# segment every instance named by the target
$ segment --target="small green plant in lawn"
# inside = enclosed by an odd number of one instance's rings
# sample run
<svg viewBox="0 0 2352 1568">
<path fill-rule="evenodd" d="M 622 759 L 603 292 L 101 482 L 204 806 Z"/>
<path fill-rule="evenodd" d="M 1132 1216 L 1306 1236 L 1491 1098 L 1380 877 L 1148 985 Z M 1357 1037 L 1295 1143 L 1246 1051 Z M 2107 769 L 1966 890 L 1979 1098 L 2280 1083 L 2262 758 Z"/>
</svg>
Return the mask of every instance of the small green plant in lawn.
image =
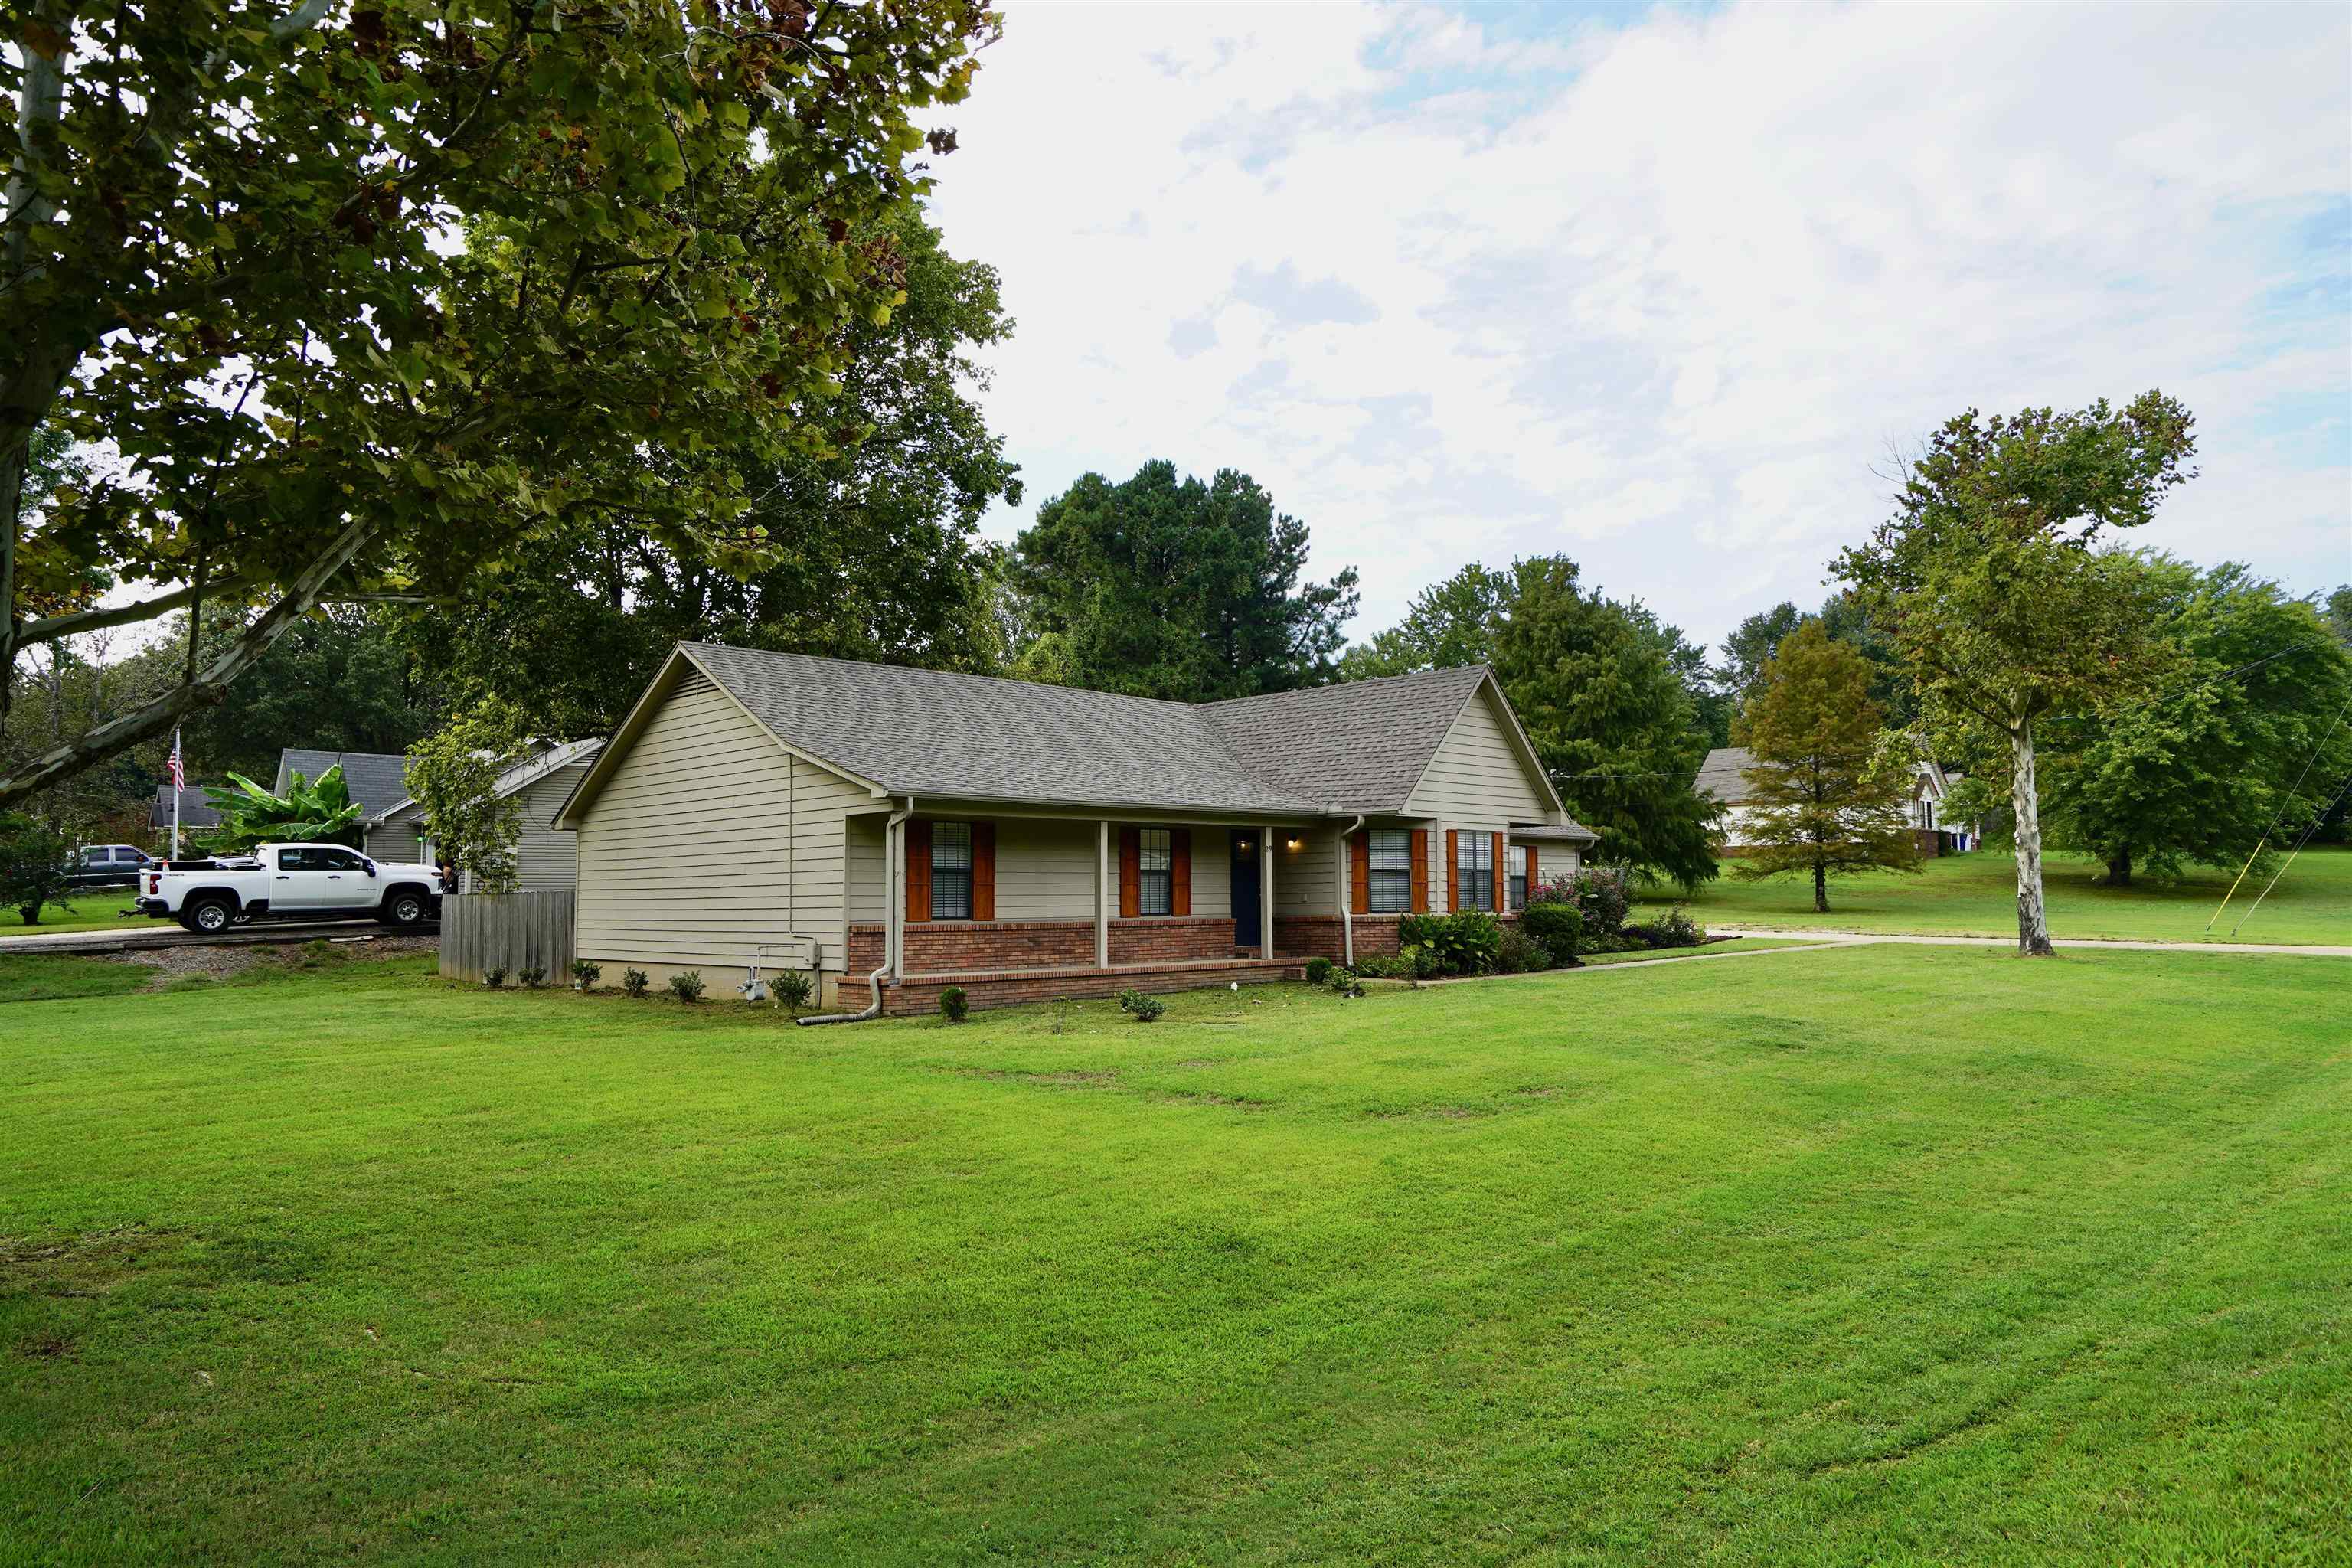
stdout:
<svg viewBox="0 0 2352 1568">
<path fill-rule="evenodd" d="M 1122 993 L 1118 999 L 1121 1009 L 1134 1017 L 1137 1021 L 1149 1024 L 1158 1021 L 1166 1012 L 1166 1004 L 1160 999 L 1129 988 Z"/>
<path fill-rule="evenodd" d="M 517 976 L 520 984 L 526 988 L 535 989 L 541 987 L 547 973 L 543 967 L 526 967 L 519 970 Z"/>
<path fill-rule="evenodd" d="M 504 965 L 489 967 L 484 972 L 483 981 L 486 987 L 493 990 L 503 988 L 508 975 L 508 970 Z"/>
<path fill-rule="evenodd" d="M 601 965 L 585 959 L 575 959 L 570 966 L 575 988 L 583 991 L 593 989 L 601 977 Z"/>
<path fill-rule="evenodd" d="M 632 967 L 624 969 L 623 988 L 627 997 L 640 999 L 646 995 L 649 986 L 649 978 L 646 972 Z"/>
<path fill-rule="evenodd" d="M 1365 994 L 1357 970 L 1342 966 L 1334 966 L 1328 971 L 1325 983 L 1334 993 L 1343 997 L 1361 996 Z"/>
<path fill-rule="evenodd" d="M 1325 984 L 1334 965 L 1328 957 L 1318 955 L 1309 959 L 1306 966 L 1305 978 L 1309 984 L 1319 985 Z"/>
<path fill-rule="evenodd" d="M 325 938 L 318 938 L 304 943 L 301 949 L 301 966 L 307 968 L 315 968 L 321 963 L 333 956 L 334 951 L 333 945 Z"/>
<path fill-rule="evenodd" d="M 950 984 L 942 990 L 939 998 L 939 1011 L 949 1024 L 959 1024 L 964 1021 L 969 1012 L 969 998 L 963 987 Z"/>
<path fill-rule="evenodd" d="M 687 971 L 672 975 L 668 983 L 669 987 L 681 1004 L 690 1005 L 699 1001 L 705 990 L 705 983 L 698 971 Z"/>
<path fill-rule="evenodd" d="M 772 993 L 778 1004 L 788 1009 L 797 1009 L 808 1005 L 814 993 L 815 984 L 814 977 L 806 972 L 788 969 L 779 972 L 773 981 Z"/>
</svg>

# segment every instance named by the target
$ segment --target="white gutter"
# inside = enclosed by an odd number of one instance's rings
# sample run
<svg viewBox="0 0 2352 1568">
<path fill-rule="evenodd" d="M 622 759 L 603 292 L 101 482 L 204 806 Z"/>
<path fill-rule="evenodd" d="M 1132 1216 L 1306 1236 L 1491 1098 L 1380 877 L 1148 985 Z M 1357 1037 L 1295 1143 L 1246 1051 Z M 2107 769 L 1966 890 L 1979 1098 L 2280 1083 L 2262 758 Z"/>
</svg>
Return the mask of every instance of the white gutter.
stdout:
<svg viewBox="0 0 2352 1568">
<path fill-rule="evenodd" d="M 1352 969 L 1354 965 L 1352 931 L 1351 863 L 1348 848 L 1349 837 L 1364 826 L 1368 817 L 1359 814 L 1350 826 L 1341 830 L 1339 839 L 1339 909 L 1343 927 L 1343 952 L 1345 967 Z"/>
<path fill-rule="evenodd" d="M 866 976 L 873 998 L 862 1012 L 802 1016 L 795 1021 L 802 1026 L 870 1020 L 879 1015 L 882 1007 L 882 977 L 887 973 L 896 976 L 902 949 L 905 877 L 904 824 L 914 814 L 915 799 L 909 795 L 903 808 L 894 810 L 886 822 L 886 948 L 883 963 Z"/>
</svg>

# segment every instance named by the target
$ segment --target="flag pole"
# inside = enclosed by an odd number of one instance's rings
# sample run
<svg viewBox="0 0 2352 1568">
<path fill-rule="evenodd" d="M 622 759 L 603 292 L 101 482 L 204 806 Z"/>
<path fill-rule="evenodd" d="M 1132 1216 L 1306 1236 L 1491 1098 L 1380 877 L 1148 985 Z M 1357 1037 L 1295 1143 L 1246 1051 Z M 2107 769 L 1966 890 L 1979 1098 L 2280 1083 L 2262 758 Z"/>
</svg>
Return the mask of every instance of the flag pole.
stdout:
<svg viewBox="0 0 2352 1568">
<path fill-rule="evenodd" d="M 179 860 L 181 850 L 181 802 L 184 786 L 179 727 L 175 726 L 173 735 L 171 773 L 173 781 L 173 814 L 170 860 Z"/>
</svg>

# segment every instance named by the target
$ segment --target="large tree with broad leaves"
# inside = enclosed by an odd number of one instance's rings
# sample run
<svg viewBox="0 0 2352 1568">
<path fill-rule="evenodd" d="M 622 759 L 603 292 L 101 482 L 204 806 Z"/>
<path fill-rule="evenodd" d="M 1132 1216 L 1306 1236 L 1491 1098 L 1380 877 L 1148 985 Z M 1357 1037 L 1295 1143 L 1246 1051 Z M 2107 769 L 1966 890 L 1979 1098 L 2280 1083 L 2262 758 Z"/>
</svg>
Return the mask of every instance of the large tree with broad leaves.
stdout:
<svg viewBox="0 0 2352 1568">
<path fill-rule="evenodd" d="M 1902 657 L 1932 737 L 1982 725 L 2002 739 L 2011 753 L 2020 952 L 2033 956 L 2052 952 L 2043 897 L 2036 761 L 2037 728 L 2059 712 L 2105 712 L 2145 694 L 2176 666 L 2150 574 L 2126 552 L 2102 548 L 2107 531 L 2146 524 L 2168 491 L 2194 476 L 2192 417 L 2178 401 L 2152 390 L 2118 410 L 2103 400 L 2077 412 L 2042 408 L 1988 417 L 1972 409 L 1941 426 L 1909 468 L 1893 515 L 1864 543 L 1843 552 L 1833 568 Z"/>
<path fill-rule="evenodd" d="M 899 302 L 903 261 L 885 222 L 923 188 L 915 110 L 961 99 L 994 16 L 965 0 L 810 5 L 804 0 L 301 0 L 286 7 L 229 0 L 145 8 L 110 0 L 35 0 L 11 6 L 0 78 L 16 98 L 0 240 L 0 672 L 28 645 L 199 605 L 235 605 L 249 618 L 226 648 L 191 647 L 182 679 L 152 700 L 11 770 L 0 804 L 66 777 L 219 698 L 288 626 L 323 599 L 383 595 L 460 595 L 530 540 L 574 519 L 621 510 L 682 556 L 743 572 L 772 563 L 789 544 L 750 520 L 737 462 L 694 460 L 710 451 L 761 459 L 835 448 L 857 436 L 814 417 L 850 361 L 849 334 Z M 45 425 L 121 455 L 116 474 L 28 507 L 23 482 L 33 432 Z"/>
</svg>

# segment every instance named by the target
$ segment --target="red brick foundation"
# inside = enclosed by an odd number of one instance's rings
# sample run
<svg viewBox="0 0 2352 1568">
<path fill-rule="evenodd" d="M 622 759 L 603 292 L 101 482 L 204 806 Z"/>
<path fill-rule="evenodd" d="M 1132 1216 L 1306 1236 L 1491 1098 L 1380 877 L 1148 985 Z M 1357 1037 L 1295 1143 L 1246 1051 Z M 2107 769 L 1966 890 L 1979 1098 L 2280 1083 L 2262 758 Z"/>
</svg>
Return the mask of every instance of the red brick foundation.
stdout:
<svg viewBox="0 0 2352 1568">
<path fill-rule="evenodd" d="M 1146 964 L 1111 969 L 1046 969 L 982 974 L 909 975 L 901 984 L 883 988 L 883 1012 L 890 1016 L 936 1013 L 940 994 L 950 984 L 963 987 L 971 1008 L 983 1009 L 1063 999 L 1110 997 L 1130 988 L 1153 993 L 1223 988 L 1231 984 L 1257 984 L 1303 977 L 1303 964 L 1286 961 L 1230 960 Z M 871 995 L 866 985 L 845 980 L 842 990 L 843 1006 L 864 1006 Z"/>
<path fill-rule="evenodd" d="M 1092 921 L 1007 921 L 908 922 L 905 927 L 904 971 L 911 974 L 1053 968 L 1091 968 L 1095 957 Z M 1233 958 L 1234 927 L 1230 917 L 1152 918 L 1112 921 L 1109 932 L 1110 958 L 1114 965 Z M 850 926 L 846 966 L 849 974 L 861 977 L 883 963 L 886 933 L 880 922 L 860 922 Z"/>
<path fill-rule="evenodd" d="M 1344 960 L 1345 936 L 1339 915 L 1277 917 L 1275 923 L 1277 950 L 1286 955 L 1327 957 L 1336 963 Z M 1399 915 L 1360 915 L 1352 917 L 1355 950 L 1359 956 L 1389 956 L 1400 950 Z"/>
</svg>

